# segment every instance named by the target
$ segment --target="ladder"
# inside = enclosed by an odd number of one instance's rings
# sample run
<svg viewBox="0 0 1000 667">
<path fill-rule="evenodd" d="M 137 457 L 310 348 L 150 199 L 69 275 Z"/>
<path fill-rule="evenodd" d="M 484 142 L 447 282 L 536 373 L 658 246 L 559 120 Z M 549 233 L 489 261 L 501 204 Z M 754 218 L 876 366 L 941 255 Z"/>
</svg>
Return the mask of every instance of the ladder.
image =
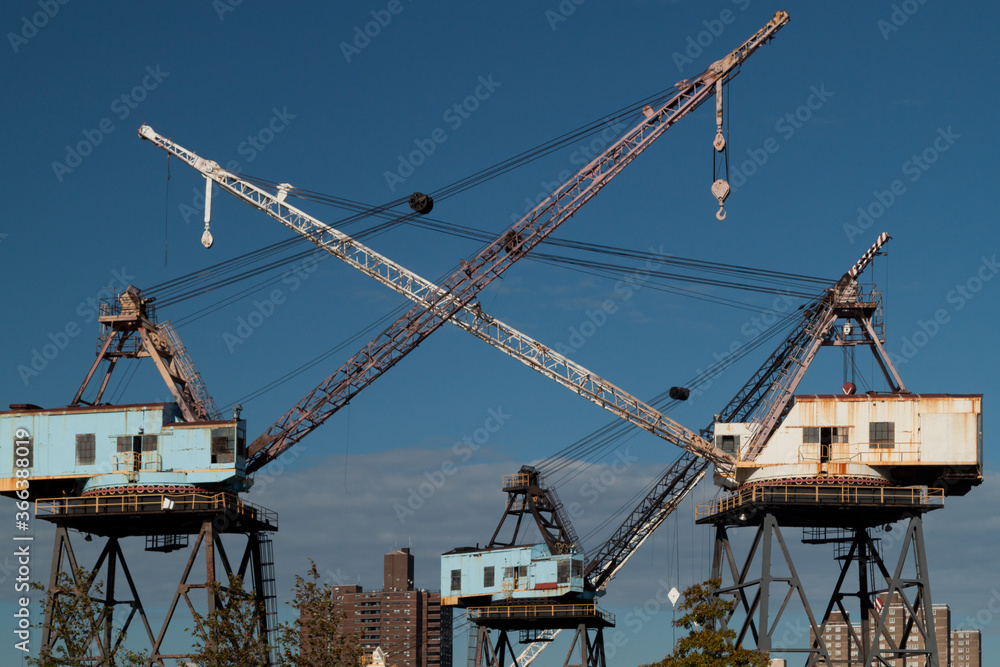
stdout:
<svg viewBox="0 0 1000 667">
<path fill-rule="evenodd" d="M 208 420 L 222 420 L 222 414 L 215 404 L 199 372 L 187 352 L 169 321 L 164 321 L 159 323 L 157 327 L 170 346 L 175 366 L 185 382 L 187 387 L 196 400 L 204 409 Z"/>
<path fill-rule="evenodd" d="M 261 593 L 263 598 L 266 630 L 266 638 L 271 656 L 272 665 L 276 663 L 277 625 L 277 600 L 272 540 L 269 534 L 259 532 L 258 536 L 261 576 Z"/>
</svg>

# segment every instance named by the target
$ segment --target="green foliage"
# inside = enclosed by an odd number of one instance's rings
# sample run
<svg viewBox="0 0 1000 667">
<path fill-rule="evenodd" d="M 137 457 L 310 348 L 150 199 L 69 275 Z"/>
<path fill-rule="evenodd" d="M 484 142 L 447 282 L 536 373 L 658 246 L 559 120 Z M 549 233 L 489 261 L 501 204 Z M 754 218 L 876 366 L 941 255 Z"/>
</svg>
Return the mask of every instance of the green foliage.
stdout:
<svg viewBox="0 0 1000 667">
<path fill-rule="evenodd" d="M 263 605 L 257 603 L 253 594 L 245 591 L 241 577 L 230 575 L 229 588 L 223 588 L 217 581 L 208 584 L 216 600 L 215 608 L 205 616 L 195 613 L 196 627 L 187 631 L 192 633 L 196 641 L 191 660 L 201 667 L 240 667 L 266 664 L 268 650 L 266 639 L 260 632 L 260 620 L 264 614 Z"/>
<path fill-rule="evenodd" d="M 330 584 L 320 584 L 316 565 L 311 561 L 307 577 L 296 576 L 294 600 L 288 604 L 298 613 L 295 622 L 281 624 L 278 629 L 277 664 L 281 667 L 357 667 L 363 658 L 360 636 L 341 633 L 342 613 L 338 613 Z M 194 613 L 195 627 L 187 629 L 195 640 L 191 660 L 201 667 L 242 667 L 266 664 L 268 649 L 266 638 L 260 634 L 260 623 L 264 610 L 252 593 L 246 591 L 240 578 L 232 575 L 227 589 L 215 581 L 208 586 L 216 600 L 216 608 L 203 615 Z M 102 584 L 94 581 L 95 573 L 80 568 L 76 573 L 78 586 L 68 574 L 61 573 L 53 596 L 46 595 L 42 613 L 52 604 L 52 624 L 56 639 L 53 651 L 43 650 L 37 658 L 28 658 L 28 664 L 34 667 L 88 667 L 100 661 L 88 660 L 88 656 L 99 656 L 97 644 L 102 637 L 106 609 Z M 118 667 L 137 667 L 148 664 L 148 655 L 135 653 L 119 645 L 108 664 Z M 40 584 L 31 584 L 35 590 L 47 590 Z"/>
<path fill-rule="evenodd" d="M 284 667 L 353 667 L 359 664 L 363 653 L 360 643 L 360 636 L 343 634 L 340 627 L 344 615 L 337 612 L 332 588 L 329 583 L 319 584 L 319 574 L 311 558 L 308 578 L 296 575 L 295 598 L 290 604 L 297 613 L 297 619 L 291 624 L 283 623 L 279 628 L 279 666 Z"/>
<path fill-rule="evenodd" d="M 662 660 L 646 667 L 768 667 L 770 661 L 767 653 L 734 646 L 735 631 L 717 629 L 735 605 L 735 601 L 727 601 L 712 594 L 722 583 L 716 579 L 691 586 L 684 591 L 683 600 L 679 607 L 685 614 L 674 622 L 674 626 L 688 630 L 689 634 L 679 640 L 673 652 Z"/>
<path fill-rule="evenodd" d="M 79 567 L 75 572 L 75 579 L 65 572 L 60 572 L 54 589 L 50 591 L 42 584 L 35 582 L 31 584 L 32 589 L 46 593 L 42 607 L 43 617 L 51 609 L 51 624 L 53 639 L 53 648 L 42 647 L 37 658 L 27 657 L 27 664 L 36 667 L 79 667 L 96 664 L 89 656 L 100 657 L 98 644 L 102 637 L 106 616 L 111 609 L 103 603 L 103 583 L 94 581 L 96 573 Z M 112 649 L 108 663 L 117 667 L 136 667 L 147 664 L 148 658 L 145 653 L 136 653 L 123 647 L 124 635 L 115 634 L 112 638 Z"/>
</svg>

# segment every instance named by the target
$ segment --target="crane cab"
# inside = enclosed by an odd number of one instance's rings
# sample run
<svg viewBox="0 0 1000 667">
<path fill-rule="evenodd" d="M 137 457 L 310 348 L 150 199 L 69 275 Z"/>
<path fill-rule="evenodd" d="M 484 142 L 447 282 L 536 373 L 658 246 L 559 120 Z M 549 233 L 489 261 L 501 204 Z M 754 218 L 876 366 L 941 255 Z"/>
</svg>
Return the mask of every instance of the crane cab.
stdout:
<svg viewBox="0 0 1000 667">
<path fill-rule="evenodd" d="M 0 495 L 14 496 L 18 485 L 17 469 L 28 469 L 30 498 L 53 497 L 86 493 L 186 490 L 193 487 L 213 490 L 242 491 L 250 488 L 245 473 L 245 420 L 184 421 L 177 403 L 93 406 L 50 409 L 21 405 L 0 413 L 0 463 Z"/>
<path fill-rule="evenodd" d="M 596 596 L 594 592 L 586 590 L 584 574 L 584 553 L 552 554 L 545 544 L 531 545 L 481 550 L 469 547 L 452 550 L 442 555 L 441 587 L 442 605 L 476 606 L 515 601 L 523 603 L 544 601 L 591 600 Z"/>
<path fill-rule="evenodd" d="M 963 495 L 982 482 L 982 395 L 873 393 L 856 395 L 802 395 L 794 397 L 784 420 L 753 461 L 738 461 L 736 473 L 736 484 L 806 482 L 842 480 L 945 488 L 945 495 Z M 740 458 L 740 450 L 747 445 L 754 432 L 754 424 L 717 422 L 715 426 L 716 446 Z"/>
</svg>

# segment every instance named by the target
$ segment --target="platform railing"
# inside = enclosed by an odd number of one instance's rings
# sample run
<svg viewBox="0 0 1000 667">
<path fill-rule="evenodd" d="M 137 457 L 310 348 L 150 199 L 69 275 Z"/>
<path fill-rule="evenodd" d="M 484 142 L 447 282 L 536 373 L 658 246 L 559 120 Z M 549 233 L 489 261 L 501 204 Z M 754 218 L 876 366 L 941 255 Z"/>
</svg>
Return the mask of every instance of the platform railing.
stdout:
<svg viewBox="0 0 1000 667">
<path fill-rule="evenodd" d="M 881 505 L 943 506 L 944 489 L 920 487 L 898 487 L 838 484 L 821 484 L 807 485 L 784 484 L 780 485 L 758 485 L 748 486 L 724 497 L 696 506 L 696 520 L 739 508 L 746 505 L 757 503 L 788 504 L 804 505 L 809 504 Z"/>
<path fill-rule="evenodd" d="M 502 490 L 506 491 L 507 489 L 523 487 L 528 485 L 530 480 L 529 474 L 521 472 L 502 476 Z"/>
<path fill-rule="evenodd" d="M 276 512 L 241 499 L 236 494 L 223 492 L 210 494 L 179 491 L 175 493 L 112 493 L 89 496 L 38 499 L 35 504 L 35 516 L 56 516 L 125 513 L 141 513 L 227 511 L 263 522 L 276 527 L 278 516 Z"/>
<path fill-rule="evenodd" d="M 115 473 L 144 472 L 158 472 L 162 470 L 162 459 L 158 452 L 151 451 L 137 453 L 133 452 L 123 452 L 113 455 L 113 465 Z"/>
<path fill-rule="evenodd" d="M 921 460 L 920 445 L 913 443 L 898 443 L 893 447 L 872 448 L 869 443 L 832 443 L 828 445 L 823 445 L 815 443 L 806 443 L 799 446 L 799 463 L 815 463 L 820 461 L 825 448 L 826 461 L 832 463 L 886 464 L 891 463 L 915 463 Z"/>
<path fill-rule="evenodd" d="M 501 605 L 485 607 L 469 607 L 466 613 L 468 621 L 508 619 L 576 617 L 598 617 L 614 625 L 615 619 L 614 615 L 601 609 L 595 604 L 568 604 L 558 605 L 533 604 L 529 605 Z"/>
</svg>

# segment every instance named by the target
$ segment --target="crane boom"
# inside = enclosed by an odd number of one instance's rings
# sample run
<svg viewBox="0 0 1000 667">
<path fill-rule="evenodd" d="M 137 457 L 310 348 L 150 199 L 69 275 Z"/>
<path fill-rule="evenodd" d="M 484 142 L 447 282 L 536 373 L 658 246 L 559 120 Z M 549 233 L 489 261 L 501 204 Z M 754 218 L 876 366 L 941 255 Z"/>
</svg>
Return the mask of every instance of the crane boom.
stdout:
<svg viewBox="0 0 1000 667">
<path fill-rule="evenodd" d="M 303 438 L 346 404 L 349 400 L 399 361 L 442 324 L 472 302 L 476 294 L 542 241 L 571 216 L 664 132 L 710 97 L 725 81 L 729 74 L 788 22 L 788 13 L 778 12 L 772 20 L 738 48 L 690 81 L 682 82 L 677 93 L 657 110 L 649 110 L 645 119 L 609 147 L 470 260 L 465 262 L 444 281 L 441 291 L 409 310 L 301 400 L 252 443 L 248 451 L 247 473 L 255 471 Z"/>
<path fill-rule="evenodd" d="M 744 461 L 754 461 L 779 425 L 790 407 L 792 395 L 821 346 L 827 343 L 833 326 L 840 317 L 855 318 L 861 325 L 865 343 L 871 345 L 877 362 L 894 391 L 905 391 L 905 387 L 883 348 L 871 324 L 869 310 L 874 309 L 874 302 L 866 302 L 859 293 L 856 279 L 891 237 L 883 232 L 843 277 L 820 297 L 805 307 L 800 326 L 788 336 L 748 382 L 744 385 L 717 420 L 721 422 L 751 422 L 755 424 L 754 434 L 741 454 Z M 712 427 L 701 431 L 707 438 L 711 438 Z"/>
<path fill-rule="evenodd" d="M 883 232 L 847 273 L 819 299 L 807 306 L 808 315 L 803 318 L 802 323 L 777 349 L 720 413 L 719 421 L 745 421 L 758 409 L 773 420 L 786 411 L 799 380 L 827 336 L 834 321 L 844 314 L 844 298 L 834 298 L 838 288 L 856 296 L 856 289 L 850 289 L 856 279 L 891 237 Z M 685 452 L 668 469 L 647 495 L 589 561 L 585 573 L 591 585 L 597 590 L 615 575 L 640 545 L 665 519 L 704 476 L 708 463 Z M 758 450 L 767 440 L 762 428 L 748 444 L 749 451 Z M 711 440 L 713 427 L 702 429 L 702 434 Z M 876 347 L 879 340 L 866 330 L 867 336 Z M 897 386 L 902 384 L 895 376 Z"/>
<path fill-rule="evenodd" d="M 449 319 L 452 323 L 566 387 L 626 420 L 700 457 L 721 465 L 734 463 L 733 457 L 714 448 L 708 441 L 612 383 L 483 311 L 477 303 L 459 306 L 457 312 Z M 265 213 L 336 257 L 419 304 L 432 304 L 434 298 L 449 305 L 453 300 L 442 288 L 369 248 L 347 235 L 283 201 L 282 191 L 272 194 L 230 173 L 215 167 L 216 163 L 204 159 L 157 133 L 147 125 L 139 129 L 140 135 L 196 168 L 228 192 Z"/>
<path fill-rule="evenodd" d="M 653 488 L 586 565 L 585 576 L 594 590 L 598 590 L 617 574 L 631 556 L 677 507 L 680 503 L 704 476 L 708 465 L 707 461 L 685 452 L 667 470 Z"/>
</svg>

